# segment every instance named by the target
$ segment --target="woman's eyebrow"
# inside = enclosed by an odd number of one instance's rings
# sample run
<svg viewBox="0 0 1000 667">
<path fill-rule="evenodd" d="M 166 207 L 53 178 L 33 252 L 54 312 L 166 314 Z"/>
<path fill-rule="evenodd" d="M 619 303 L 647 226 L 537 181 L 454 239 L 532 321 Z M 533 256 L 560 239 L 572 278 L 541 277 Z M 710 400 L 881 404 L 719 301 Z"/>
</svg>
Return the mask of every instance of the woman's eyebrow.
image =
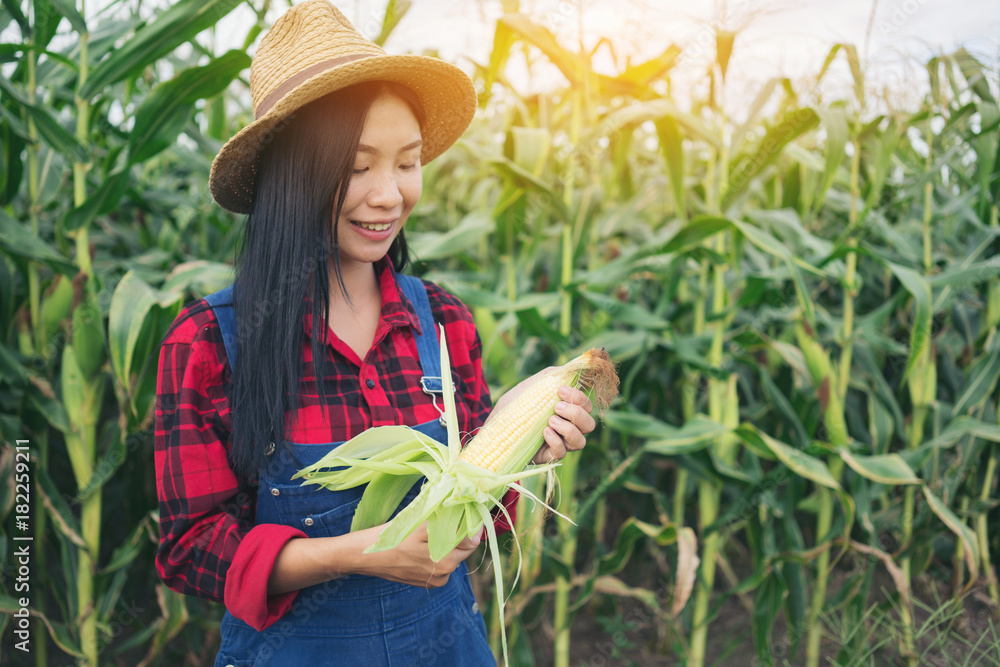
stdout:
<svg viewBox="0 0 1000 667">
<path fill-rule="evenodd" d="M 399 152 L 405 152 L 420 147 L 422 144 L 422 139 L 418 139 L 402 147 Z M 377 154 L 379 151 L 374 147 L 364 144 L 359 144 L 358 148 L 358 152 Z"/>
</svg>

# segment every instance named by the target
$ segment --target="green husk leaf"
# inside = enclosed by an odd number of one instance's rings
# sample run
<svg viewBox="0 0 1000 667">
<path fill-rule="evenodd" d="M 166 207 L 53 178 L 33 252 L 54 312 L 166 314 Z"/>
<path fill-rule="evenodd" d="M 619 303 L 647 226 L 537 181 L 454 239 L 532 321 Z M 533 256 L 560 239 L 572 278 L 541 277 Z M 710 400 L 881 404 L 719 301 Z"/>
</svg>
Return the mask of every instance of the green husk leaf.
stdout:
<svg viewBox="0 0 1000 667">
<path fill-rule="evenodd" d="M 378 476 L 368 484 L 356 509 L 352 522 L 351 531 L 356 531 L 379 525 L 387 521 L 412 486 L 422 477 L 418 474 L 401 476 L 383 475 Z"/>
<path fill-rule="evenodd" d="M 458 429 L 458 421 L 454 395 L 455 390 L 451 373 L 450 358 L 444 326 L 440 325 L 440 331 L 441 365 L 442 383 L 444 395 L 443 400 L 445 408 L 445 415 L 448 438 L 449 460 L 452 464 L 458 460 L 461 451 L 462 445 Z"/>
<path fill-rule="evenodd" d="M 437 562 L 442 559 L 461 542 L 465 535 L 462 529 L 464 524 L 465 503 L 458 505 L 444 506 L 429 516 L 427 528 L 429 541 L 429 548 L 431 559 Z"/>
<path fill-rule="evenodd" d="M 503 587 L 502 562 L 495 530 L 489 511 L 481 505 L 475 505 L 476 510 L 480 513 L 480 519 L 486 528 L 488 536 L 488 543 L 491 555 L 495 577 L 498 614 L 500 625 L 500 632 L 502 644 L 502 652 L 505 666 L 509 664 L 508 649 L 507 645 L 505 619 L 505 608 L 506 600 Z M 521 567 L 520 550 L 518 547 L 518 576 Z"/>
<path fill-rule="evenodd" d="M 404 508 L 382 532 L 376 542 L 365 550 L 365 553 L 372 553 L 393 548 L 414 531 L 419 525 L 428 520 L 434 512 L 439 511 L 443 502 L 454 489 L 455 478 L 451 476 L 442 476 L 436 481 L 425 484 L 421 491 L 411 504 Z"/>
<path fill-rule="evenodd" d="M 345 457 L 364 459 L 382 456 L 392 456 L 407 451 L 423 451 L 423 443 L 431 438 L 407 426 L 384 426 L 368 429 L 332 450 L 317 462 L 297 472 L 291 479 L 303 477 L 326 468 L 332 468 L 342 466 L 335 460 Z"/>
</svg>

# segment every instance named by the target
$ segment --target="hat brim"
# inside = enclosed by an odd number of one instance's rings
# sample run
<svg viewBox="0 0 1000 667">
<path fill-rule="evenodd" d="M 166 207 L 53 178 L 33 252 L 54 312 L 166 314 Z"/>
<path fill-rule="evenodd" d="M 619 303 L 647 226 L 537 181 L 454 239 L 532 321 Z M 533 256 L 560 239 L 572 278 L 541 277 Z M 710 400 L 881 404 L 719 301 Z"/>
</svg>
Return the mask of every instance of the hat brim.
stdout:
<svg viewBox="0 0 1000 667">
<path fill-rule="evenodd" d="M 220 206 L 235 213 L 248 213 L 252 206 L 258 159 L 261 151 L 287 123 L 297 109 L 327 94 L 361 82 L 379 80 L 393 81 L 410 88 L 421 102 L 425 115 L 422 131 L 421 163 L 426 164 L 441 154 L 459 138 L 471 122 L 477 106 L 477 96 L 470 78 L 457 67 L 440 59 L 416 55 L 377 55 L 334 67 L 304 81 L 279 100 L 265 115 L 246 126 L 223 146 L 213 161 L 209 181 L 211 194 Z"/>
</svg>

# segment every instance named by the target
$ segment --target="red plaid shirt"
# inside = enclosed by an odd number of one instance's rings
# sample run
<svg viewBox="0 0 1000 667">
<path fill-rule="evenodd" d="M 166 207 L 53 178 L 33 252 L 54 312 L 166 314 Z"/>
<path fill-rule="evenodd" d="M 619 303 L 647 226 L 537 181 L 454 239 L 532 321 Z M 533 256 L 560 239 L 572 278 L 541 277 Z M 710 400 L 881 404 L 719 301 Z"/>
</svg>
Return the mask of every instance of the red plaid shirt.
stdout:
<svg viewBox="0 0 1000 667">
<path fill-rule="evenodd" d="M 237 478 L 227 462 L 231 428 L 230 407 L 224 388 L 232 379 L 220 328 L 205 300 L 197 300 L 182 309 L 160 351 L 154 437 L 161 540 L 155 563 L 162 580 L 175 591 L 224 602 L 231 613 L 259 630 L 269 627 L 288 610 L 299 591 L 267 596 L 267 583 L 279 552 L 290 539 L 306 537 L 302 531 L 287 525 L 255 524 L 256 487 Z M 364 361 L 330 330 L 326 348 L 325 381 L 330 392 L 328 409 L 319 404 L 310 344 L 311 314 L 307 311 L 303 324 L 300 406 L 295 414 L 288 417 L 286 439 L 298 443 L 343 442 L 371 427 L 398 424 L 413 425 L 437 419 L 439 412 L 419 385 L 420 369 L 414 333 L 421 329 L 414 309 L 399 288 L 387 257 L 375 264 L 381 287 L 382 311 L 373 344 Z M 445 325 L 453 370 L 458 379 L 456 402 L 460 431 L 470 433 L 481 427 L 492 407 L 489 389 L 482 372 L 480 341 L 470 312 L 459 300 L 431 282 L 426 285 L 435 321 Z M 503 502 L 513 517 L 517 493 L 509 491 Z M 508 523 L 498 516 L 497 528 L 508 531 Z"/>
</svg>

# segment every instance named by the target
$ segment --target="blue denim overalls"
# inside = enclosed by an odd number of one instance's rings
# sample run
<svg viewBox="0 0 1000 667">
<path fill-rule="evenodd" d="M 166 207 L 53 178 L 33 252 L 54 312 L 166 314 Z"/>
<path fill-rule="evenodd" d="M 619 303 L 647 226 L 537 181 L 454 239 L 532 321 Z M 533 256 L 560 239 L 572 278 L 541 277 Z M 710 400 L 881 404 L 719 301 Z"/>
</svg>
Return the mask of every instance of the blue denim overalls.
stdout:
<svg viewBox="0 0 1000 667">
<path fill-rule="evenodd" d="M 298 665 L 388 666 L 422 667 L 426 665 L 493 667 L 497 664 L 488 646 L 485 625 L 469 582 L 467 566 L 463 561 L 443 587 L 426 589 L 370 576 L 349 575 L 301 589 L 288 613 L 261 633 L 226 611 L 221 624 L 222 642 L 214 667 L 251 667 Z M 259 473 L 256 521 L 298 527 L 311 538 L 347 534 L 364 487 L 335 492 L 313 485 L 302 486 L 290 477 L 303 467 L 314 463 L 339 443 L 301 444 L 284 441 L 271 447 Z M 399 283 L 418 315 L 422 332 L 416 339 L 423 376 L 421 384 L 427 393 L 442 393 L 438 336 L 424 285 L 418 278 L 396 274 Z M 236 332 L 231 286 L 206 297 L 219 322 L 232 368 L 236 357 Z M 437 420 L 413 427 L 445 443 L 447 429 Z M 408 493 L 399 508 L 412 501 L 420 487 L 419 481 Z"/>
</svg>

